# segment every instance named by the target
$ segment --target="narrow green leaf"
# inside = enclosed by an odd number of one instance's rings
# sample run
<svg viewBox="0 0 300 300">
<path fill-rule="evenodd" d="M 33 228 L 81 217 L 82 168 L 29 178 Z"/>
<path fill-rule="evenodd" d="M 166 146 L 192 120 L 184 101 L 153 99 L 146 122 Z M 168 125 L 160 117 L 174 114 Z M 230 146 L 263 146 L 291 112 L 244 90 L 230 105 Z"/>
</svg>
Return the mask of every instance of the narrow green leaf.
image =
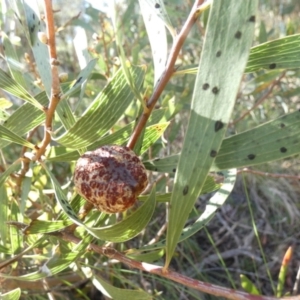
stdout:
<svg viewBox="0 0 300 300">
<path fill-rule="evenodd" d="M 20 161 L 18 160 L 16 161 L 11 165 L 2 173 L 1 172 L 0 179 L 0 186 L 2 186 L 9 175 L 15 171 L 19 169 L 20 165 Z"/>
<path fill-rule="evenodd" d="M 139 1 L 141 6 L 143 5 L 149 12 L 151 19 L 154 15 L 162 21 L 168 29 L 172 36 L 174 37 L 176 36 L 176 32 L 173 26 L 166 10 L 164 1 L 162 0 L 143 0 Z M 156 17 L 153 21 L 153 22 L 156 21 Z M 154 23 L 151 24 L 154 25 Z"/>
<path fill-rule="evenodd" d="M 36 65 L 47 95 L 50 99 L 51 92 L 51 88 L 52 80 L 50 62 L 48 49 L 47 45 L 41 42 L 38 37 L 38 32 L 46 32 L 45 23 L 41 19 L 38 5 L 37 1 L 26 0 L 22 2 L 25 14 L 28 33 L 29 33 L 30 41 Z"/>
<path fill-rule="evenodd" d="M 87 146 L 87 151 L 91 151 L 96 149 L 104 145 L 115 144 L 119 145 L 123 145 L 127 142 L 134 127 L 134 121 L 133 123 L 128 124 L 117 131 L 100 139 L 100 140 L 93 143 L 88 147 Z M 73 161 L 77 160 L 80 156 L 80 154 L 72 149 L 64 147 L 59 147 L 55 146 L 50 148 L 51 149 L 48 155 L 47 160 L 52 161 Z"/>
<path fill-rule="evenodd" d="M 0 139 L 6 140 L 7 141 L 12 142 L 25 146 L 29 148 L 34 149 L 34 145 L 16 134 L 5 127 L 1 125 L 0 126 Z"/>
<path fill-rule="evenodd" d="M 12 95 L 31 104 L 41 110 L 43 109 L 42 105 L 33 97 L 16 81 L 1 69 L 0 70 L 0 88 Z"/>
<path fill-rule="evenodd" d="M 1 300 L 18 300 L 20 298 L 21 294 L 21 289 L 19 288 L 17 288 L 9 292 L 2 294 L 1 292 L 0 296 Z"/>
<path fill-rule="evenodd" d="M 123 242 L 131 239 L 140 233 L 146 226 L 150 220 L 153 214 L 155 207 L 156 203 L 155 194 L 155 186 L 151 192 L 148 199 L 146 200 L 144 204 L 140 207 L 128 217 L 122 221 L 116 224 L 110 226 L 99 228 L 86 228 L 89 232 L 101 239 L 106 241 L 115 242 Z"/>
<path fill-rule="evenodd" d="M 147 33 L 151 48 L 154 66 L 154 85 L 156 83 L 164 71 L 167 59 L 168 49 L 167 39 L 165 25 L 164 21 L 156 14 L 161 10 L 164 9 L 164 5 L 161 9 L 156 9 L 154 5 L 161 5 L 155 1 L 149 1 L 143 0 L 139 0 L 140 7 Z"/>
<path fill-rule="evenodd" d="M 293 248 L 291 245 L 287 250 L 283 258 L 280 269 L 278 277 L 278 281 L 276 295 L 278 298 L 282 297 L 284 292 L 285 283 L 287 279 L 287 274 L 289 265 L 291 262 L 293 255 Z"/>
<path fill-rule="evenodd" d="M 82 252 L 76 251 L 72 251 L 74 252 L 65 253 L 58 256 L 56 254 L 37 271 L 25 275 L 19 276 L 12 276 L 4 274 L 1 274 L 1 277 L 9 279 L 12 279 L 24 281 L 33 281 L 45 278 L 56 274 L 64 270 L 65 269 L 81 255 L 82 255 Z"/>
<path fill-rule="evenodd" d="M 55 274 L 59 273 L 68 267 L 73 262 L 85 252 L 88 245 L 91 242 L 92 238 L 90 235 L 82 240 L 78 245 L 73 246 L 72 252 L 64 253 L 60 254 L 56 253 L 46 262 L 44 264 L 38 271 L 21 276 L 12 276 L 4 274 L 0 274 L 1 277 L 5 278 L 18 280 L 25 281 L 33 281 L 45 278 Z M 42 241 L 47 237 L 45 235 L 35 243 L 29 247 L 26 251 L 32 248 L 39 246 Z"/>
<path fill-rule="evenodd" d="M 0 109 L 2 110 L 10 108 L 13 104 L 12 102 L 5 98 L 0 98 Z"/>
<path fill-rule="evenodd" d="M 119 19 L 117 15 L 118 10 L 116 4 L 117 3 L 114 3 L 114 7 L 112 10 L 112 14 L 111 18 L 114 30 L 115 40 L 117 47 L 118 52 L 121 65 L 121 69 L 123 73 L 125 79 L 132 92 L 136 99 L 138 99 L 142 104 L 143 102 L 142 96 L 141 94 L 138 86 L 136 86 L 135 81 L 130 70 L 130 62 L 127 60 L 123 46 L 123 38 L 122 36 L 123 30 L 121 29 L 123 25 L 122 24 Z"/>
<path fill-rule="evenodd" d="M 215 0 L 212 4 L 203 48 L 192 101 L 189 122 L 175 178 L 175 182 L 171 200 L 167 236 L 166 259 L 165 267 L 168 267 L 185 223 L 200 191 L 211 166 L 219 150 L 228 122 L 229 122 L 242 75 L 248 58 L 254 30 L 254 23 L 257 1 L 251 0 L 244 1 L 239 3 L 233 0 L 225 1 Z"/>
<path fill-rule="evenodd" d="M 122 70 L 119 70 L 112 80 L 108 84 L 100 94 L 96 98 L 83 115 L 69 131 L 57 139 L 56 141 L 66 147 L 76 149 L 85 147 L 93 143 L 106 133 L 118 120 L 132 101 L 134 97 L 129 86 L 127 84 Z M 132 67 L 130 70 L 135 81 L 136 88 L 140 88 L 143 81 L 144 69 L 137 67 Z"/>
<path fill-rule="evenodd" d="M 248 293 L 255 295 L 260 295 L 260 293 L 256 287 L 246 275 L 241 274 L 240 276 L 241 284 L 242 288 Z"/>
<path fill-rule="evenodd" d="M 300 67 L 300 54 L 298 50 L 300 43 L 300 34 L 296 34 L 264 43 L 251 48 L 249 57 L 245 71 L 247 73 L 256 72 L 262 69 L 272 70 L 275 69 L 295 69 Z M 177 75 L 188 74 L 195 74 L 198 70 L 198 66 L 192 65 L 194 66 L 189 66 L 178 69 L 175 74 Z"/>
<path fill-rule="evenodd" d="M 47 174 L 50 178 L 53 186 L 56 198 L 64 213 L 75 223 L 80 226 L 85 226 L 83 222 L 79 219 L 69 203 L 67 198 L 60 186 L 60 185 L 53 174 L 52 173 L 48 168 L 45 163 L 42 162 L 41 164 Z"/>
<path fill-rule="evenodd" d="M 148 161 L 143 162 L 143 163 L 147 170 L 166 173 L 175 173 L 177 169 L 178 162 L 180 155 L 178 154 L 174 154 L 176 155 L 167 156 L 163 158 L 155 158 L 154 160 Z"/>
<path fill-rule="evenodd" d="M 91 56 L 88 50 L 88 39 L 86 30 L 80 26 L 77 26 L 75 36 L 73 40 L 73 43 L 75 50 L 78 62 L 81 69 L 85 68 L 90 60 Z"/>
<path fill-rule="evenodd" d="M 221 187 L 210 199 L 206 205 L 205 209 L 198 219 L 196 220 L 194 224 L 183 229 L 182 234 L 178 241 L 182 241 L 193 235 L 204 227 L 212 219 L 216 212 L 218 208 L 222 207 L 222 206 L 228 198 L 234 187 L 236 178 L 236 169 L 232 169 L 230 170 L 226 170 L 219 174 L 224 176 L 224 181 L 221 185 Z"/>
<path fill-rule="evenodd" d="M 255 128 L 224 139 L 215 161 L 211 167 L 210 171 L 216 171 L 234 168 L 238 168 L 261 164 L 280 159 L 286 158 L 296 154 L 300 153 L 300 112 L 296 111 L 276 119 L 263 124 Z M 160 172 L 165 172 L 172 173 L 177 166 L 179 158 L 179 154 L 144 162 L 145 167 L 149 170 Z"/>
<path fill-rule="evenodd" d="M 300 34 L 292 35 L 282 38 L 261 44 L 252 48 L 250 54 L 247 66 L 245 72 L 255 72 L 261 69 L 294 69 L 300 67 L 300 54 L 298 50 L 300 43 Z"/>
<path fill-rule="evenodd" d="M 282 75 L 282 70 L 271 70 L 273 71 L 268 71 L 261 74 L 256 77 L 247 83 L 247 84 L 244 90 L 243 88 L 243 93 L 244 95 L 248 95 L 252 94 L 254 96 L 258 93 L 260 93 L 268 87 L 269 87 L 271 83 L 275 80 L 281 75 Z"/>
<path fill-rule="evenodd" d="M 93 143 L 87 147 L 87 151 L 91 151 L 96 149 L 104 145 L 110 145 L 114 144 L 119 145 L 125 145 L 129 138 L 135 125 L 135 122 L 133 122 L 124 126 L 118 130 L 113 133 L 106 136 Z M 72 149 L 60 146 L 53 146 L 50 150 L 47 157 L 47 161 L 73 161 L 77 160 L 80 156 L 79 152 Z M 165 110 L 164 109 L 160 109 L 154 111 L 151 115 L 147 123 L 150 126 L 160 121 L 164 114 Z"/>
<path fill-rule="evenodd" d="M 127 253 L 126 256 L 130 257 L 130 258 L 135 260 L 144 262 L 149 263 L 159 260 L 163 257 L 165 251 L 163 250 L 165 249 L 158 249 L 153 251 L 147 252 L 142 252 L 140 251 Z"/>
<path fill-rule="evenodd" d="M 161 123 L 150 126 L 146 128 L 143 141 L 142 147 L 140 151 L 140 155 L 141 155 L 146 151 L 148 150 L 150 146 L 154 144 L 162 135 L 168 126 L 170 122 L 163 122 L 165 123 Z"/>
<path fill-rule="evenodd" d="M 10 238 L 11 253 L 15 254 L 15 253 L 20 251 L 23 247 L 23 236 L 19 234 L 18 229 L 14 226 L 9 226 Z M 21 222 L 23 220 L 23 216 L 20 213 L 19 207 L 17 203 L 15 201 L 12 201 L 11 205 L 10 203 L 10 210 L 9 221 L 17 222 Z"/>
<path fill-rule="evenodd" d="M 32 169 L 29 169 L 29 170 L 24 177 L 22 181 L 21 192 L 20 210 L 21 214 L 24 215 L 25 210 L 27 201 L 28 199 L 28 195 L 31 190 L 32 186 Z"/>
<path fill-rule="evenodd" d="M 212 219 L 216 212 L 218 208 L 222 206 L 228 198 L 234 187 L 236 178 L 236 169 L 228 170 L 222 172 L 223 177 L 224 175 L 224 180 L 219 190 L 215 193 L 213 197 L 209 199 L 205 206 L 205 210 L 203 212 L 195 222 L 191 225 L 183 229 L 180 237 L 178 241 L 181 242 L 195 234 L 208 224 L 208 222 Z M 142 248 L 144 250 L 150 250 L 164 248 L 165 246 L 165 241 L 161 241 L 161 242 Z M 205 187 L 204 186 L 201 192 L 205 193 L 203 191 Z"/>
<path fill-rule="evenodd" d="M 0 187 L 0 219 L 3 225 L 4 224 L 8 221 L 8 200 L 6 186 L 3 184 L 1 184 Z M 8 227 L 6 226 L 0 226 L 0 237 L 3 245 L 6 245 L 6 239 L 8 232 Z"/>
<path fill-rule="evenodd" d="M 26 103 L 20 107 L 5 121 L 3 125 L 9 130 L 20 136 L 21 136 L 40 125 L 45 119 L 45 115 L 43 111 L 35 107 L 28 103 Z M 43 105 L 47 105 L 48 101 L 45 92 L 43 92 L 36 96 L 36 99 Z M 10 144 L 10 142 L 5 140 L 0 140 L 0 149 Z"/>
<path fill-rule="evenodd" d="M 268 122 L 253 129 L 233 136 L 224 140 L 220 151 L 217 158 L 212 166 L 211 170 L 220 170 L 230 168 L 236 168 L 260 164 L 284 158 L 300 153 L 300 110 L 293 113 L 285 115 L 275 120 Z"/>
<path fill-rule="evenodd" d="M 97 62 L 97 59 L 92 59 L 87 65 L 84 69 L 81 70 L 77 77 L 75 81 L 71 83 L 70 87 L 63 95 L 61 99 L 64 99 L 71 96 L 81 89 L 81 87 L 84 82 L 91 77 L 92 73 L 93 70 Z"/>
<path fill-rule="evenodd" d="M 213 176 L 207 176 L 200 195 L 198 196 L 210 193 L 217 190 L 221 188 L 222 184 L 216 183 Z M 163 193 L 165 194 L 156 193 L 156 202 L 170 202 L 171 197 L 172 193 Z M 145 201 L 148 199 L 149 195 L 141 195 L 143 196 L 139 196 L 139 200 L 141 201 Z M 226 181 L 226 177 L 225 175 L 225 179 Z"/>
<path fill-rule="evenodd" d="M 7 254 L 7 255 L 11 255 L 11 253 L 10 249 L 7 248 L 1 245 L 0 246 L 0 253 Z"/>
<path fill-rule="evenodd" d="M 7 36 L 3 31 L 1 34 L 2 37 L 3 47 L 6 59 L 12 78 L 23 87 L 26 88 L 26 82 L 22 73 L 21 70 L 25 68 L 23 66 L 20 62 L 20 60 L 16 52 L 14 47 Z"/>
<path fill-rule="evenodd" d="M 96 275 L 92 278 L 92 282 L 97 289 L 104 295 L 108 298 L 110 298 L 116 300 L 122 300 L 126 299 L 135 300 L 151 300 L 152 296 L 145 292 L 141 290 L 132 290 L 117 288 L 108 283 L 98 275 Z"/>
<path fill-rule="evenodd" d="M 56 112 L 59 117 L 60 120 L 62 125 L 64 126 L 65 130 L 67 130 L 69 129 L 75 124 L 76 120 L 71 108 L 67 101 L 68 100 L 61 100 L 58 105 L 56 109 Z"/>
<path fill-rule="evenodd" d="M 0 110 L 0 121 L 4 121 L 8 119 L 10 115 L 9 113 L 8 113 L 4 110 Z"/>
<path fill-rule="evenodd" d="M 59 230 L 60 230 L 74 223 L 70 220 L 58 221 L 47 221 L 37 220 L 33 220 L 26 228 L 24 232 L 26 234 L 36 234 L 53 232 Z"/>
</svg>

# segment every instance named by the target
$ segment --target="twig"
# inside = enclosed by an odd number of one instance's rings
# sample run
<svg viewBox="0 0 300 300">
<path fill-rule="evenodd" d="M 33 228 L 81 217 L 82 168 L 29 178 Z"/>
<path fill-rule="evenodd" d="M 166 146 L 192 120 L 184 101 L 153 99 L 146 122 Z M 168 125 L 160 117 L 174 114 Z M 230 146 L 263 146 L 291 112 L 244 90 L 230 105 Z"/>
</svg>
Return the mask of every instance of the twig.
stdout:
<svg viewBox="0 0 300 300">
<path fill-rule="evenodd" d="M 16 178 L 16 185 L 19 193 L 21 190 L 21 188 L 22 182 L 25 176 L 29 169 L 30 165 L 30 159 L 25 157 L 25 152 L 27 151 L 27 147 L 25 146 L 22 147 L 21 155 L 20 155 L 22 158 L 22 165 L 21 170 Z M 29 141 L 30 141 L 32 137 L 35 133 L 37 129 L 37 127 L 36 127 L 27 134 L 26 140 Z"/>
<path fill-rule="evenodd" d="M 100 14 L 99 18 L 101 23 L 100 25 L 101 31 L 101 37 L 98 39 L 101 39 L 103 44 L 104 60 L 104 61 L 106 65 L 107 70 L 105 75 L 106 75 L 108 79 L 110 75 L 110 69 L 108 65 L 109 59 L 107 43 L 105 39 L 106 31 L 105 27 L 105 22 L 103 18 L 103 15 Z M 109 42 L 111 42 L 110 40 Z"/>
<path fill-rule="evenodd" d="M 165 222 L 160 229 L 159 229 L 154 238 L 153 238 L 144 246 L 154 245 L 152 244 L 157 243 L 166 230 L 167 228 L 167 224 L 168 226 L 167 222 Z"/>
<path fill-rule="evenodd" d="M 134 130 L 127 145 L 129 148 L 133 149 L 154 107 L 165 87 L 169 81 L 174 71 L 174 66 L 179 53 L 186 38 L 192 27 L 196 21 L 201 11 L 201 6 L 205 0 L 196 0 L 192 9 L 185 23 L 177 37 L 176 37 L 171 50 L 166 66 L 165 70 L 157 84 L 151 97 L 147 102 L 146 108 L 143 113 L 139 120 L 137 125 Z M 208 5 L 204 4 L 205 5 L 203 9 Z"/>
<path fill-rule="evenodd" d="M 113 248 L 98 245 L 91 243 L 88 247 L 89 250 L 98 253 L 107 257 L 110 259 L 116 260 L 126 265 L 131 268 L 139 269 L 139 270 L 160 276 L 179 283 L 183 285 L 200 291 L 209 294 L 216 296 L 234 300 L 274 300 L 278 299 L 291 300 L 299 300 L 299 296 L 280 298 L 265 296 L 254 295 L 224 287 L 193 279 L 176 272 L 169 270 L 164 272 L 163 267 L 133 260 L 124 255 Z M 56 237 L 72 243 L 79 244 L 82 240 L 72 234 L 65 231 L 57 232 L 50 233 L 47 235 Z M 0 265 L 0 269 L 5 267 L 19 259 L 27 252 L 32 249 L 32 245 L 22 252 L 10 259 Z"/>
<path fill-rule="evenodd" d="M 117 260 L 131 268 L 139 269 L 139 270 L 160 276 L 200 291 L 203 292 L 220 297 L 236 300 L 269 300 L 282 299 L 278 298 L 265 296 L 252 295 L 245 292 L 239 291 L 224 287 L 193 279 L 176 272 L 168 270 L 166 273 L 163 269 L 163 267 L 151 264 L 140 262 L 129 258 L 116 250 L 112 248 L 100 246 L 91 243 L 88 247 L 88 249 L 95 252 L 105 256 L 111 259 Z M 48 235 L 53 235 L 64 240 L 77 244 L 81 242 L 81 239 L 71 234 L 64 232 L 55 232 Z"/>
<path fill-rule="evenodd" d="M 255 109 L 264 101 L 268 98 L 273 91 L 273 90 L 279 83 L 284 76 L 285 76 L 286 72 L 283 72 L 278 79 L 274 80 L 270 86 L 269 89 L 266 94 L 265 94 L 254 104 L 252 108 L 243 113 L 240 117 L 233 121 L 230 125 L 234 125 L 243 119 Z"/>
<path fill-rule="evenodd" d="M 51 87 L 51 94 L 49 104 L 49 106 L 44 109 L 46 117 L 44 128 L 44 136 L 43 140 L 38 148 L 36 152 L 35 160 L 39 160 L 44 153 L 47 147 L 51 141 L 52 123 L 55 111 L 60 99 L 60 87 L 58 69 L 59 62 L 57 61 L 57 57 L 55 39 L 55 30 L 53 14 L 52 5 L 52 0 L 44 0 L 45 18 L 46 26 L 47 30 L 48 44 L 49 55 L 50 59 L 51 71 L 52 82 Z"/>
<path fill-rule="evenodd" d="M 245 172 L 258 175 L 270 177 L 277 178 L 284 178 L 296 180 L 300 180 L 300 176 L 294 175 L 283 174 L 273 173 L 264 172 L 250 169 L 249 168 L 245 168 L 239 171 L 238 170 L 238 174 L 244 172 Z"/>
</svg>

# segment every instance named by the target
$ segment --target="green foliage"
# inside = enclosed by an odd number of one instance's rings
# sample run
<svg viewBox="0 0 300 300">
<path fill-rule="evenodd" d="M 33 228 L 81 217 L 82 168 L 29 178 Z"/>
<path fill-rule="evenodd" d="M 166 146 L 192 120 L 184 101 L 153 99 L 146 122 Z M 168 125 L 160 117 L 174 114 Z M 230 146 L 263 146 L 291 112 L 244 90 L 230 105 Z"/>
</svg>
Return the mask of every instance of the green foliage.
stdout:
<svg viewBox="0 0 300 300">
<path fill-rule="evenodd" d="M 169 266 L 178 255 L 178 245 L 191 242 L 204 227 L 209 225 L 218 210 L 224 206 L 234 188 L 237 176 L 237 169 L 289 158 L 300 153 L 300 113 L 296 105 L 270 110 L 263 117 L 250 109 L 250 120 L 244 117 L 236 125 L 232 120 L 241 114 L 240 100 L 262 99 L 264 93 L 279 77 L 296 83 L 299 78 L 300 54 L 298 47 L 300 36 L 297 32 L 297 23 L 290 25 L 287 33 L 293 29 L 295 34 L 287 36 L 272 36 L 263 20 L 259 20 L 259 32 L 254 29 L 259 18 L 257 1 L 215 0 L 199 18 L 197 25 L 199 30 L 192 30 L 181 50 L 172 77 L 164 89 L 140 134 L 134 149 L 140 155 L 147 170 L 150 184 L 143 195 L 139 196 L 136 206 L 121 214 L 111 215 L 93 209 L 82 219 L 86 201 L 76 193 L 72 180 L 75 161 L 85 152 L 109 144 L 127 145 L 142 114 L 147 115 L 147 102 L 165 74 L 166 65 L 174 53 L 169 51 L 172 44 L 176 45 L 179 31 L 190 10 L 189 6 L 174 0 L 167 6 L 163 1 L 141 0 L 137 2 L 128 0 L 124 5 L 112 5 L 112 24 L 108 15 L 90 6 L 86 7 L 82 17 L 55 15 L 58 54 L 61 71 L 69 70 L 69 81 L 60 84 L 61 100 L 56 110 L 51 129 L 44 127 L 52 85 L 51 65 L 47 46 L 38 39 L 38 32 L 46 32 L 46 25 L 37 1 L 11 1 L 6 19 L 2 23 L 14 22 L 15 30 L 2 35 L 4 64 L 0 72 L 0 147 L 1 151 L 0 198 L 0 256 L 1 280 L 32 282 L 56 275 L 62 281 L 70 271 L 90 280 L 87 289 L 93 286 L 112 299 L 153 299 L 168 285 L 167 298 L 177 298 L 170 283 L 140 290 L 145 281 L 138 271 L 124 269 L 111 258 L 87 251 L 90 242 L 102 248 L 112 244 L 116 249 L 137 262 Z M 279 99 L 298 95 L 300 89 L 285 82 L 280 92 L 274 92 Z M 35 153 L 40 146 L 46 131 L 51 133 L 51 141 L 40 161 L 34 161 Z M 26 289 L 13 289 L 0 295 L 1 299 L 19 299 L 21 295 L 29 298 Z M 249 293 L 259 295 L 258 289 L 245 275 L 241 275 L 241 286 Z M 73 39 L 73 30 L 80 31 L 81 42 L 74 42 L 78 56 L 75 61 L 71 58 L 72 48 L 66 41 Z M 80 243 L 74 244 L 59 233 L 73 234 L 80 239 Z M 286 267 L 282 271 L 278 296 L 283 295 Z M 198 208 L 200 196 L 208 199 L 203 207 Z M 194 253 L 199 254 L 198 243 Z M 14 37 L 21 37 L 19 44 Z M 144 265 L 147 272 L 152 268 Z M 65 9 L 59 1 L 61 11 Z M 260 43 L 253 46 L 255 39 Z"/>
</svg>

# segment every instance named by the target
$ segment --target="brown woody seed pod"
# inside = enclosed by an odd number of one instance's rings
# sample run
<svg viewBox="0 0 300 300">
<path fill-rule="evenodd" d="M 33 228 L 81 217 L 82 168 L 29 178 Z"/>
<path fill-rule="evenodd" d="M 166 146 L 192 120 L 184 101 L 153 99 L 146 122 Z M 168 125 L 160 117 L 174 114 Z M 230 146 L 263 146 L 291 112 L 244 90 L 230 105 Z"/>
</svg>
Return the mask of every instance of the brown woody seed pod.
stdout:
<svg viewBox="0 0 300 300">
<path fill-rule="evenodd" d="M 98 209 L 107 213 L 114 213 L 121 212 L 131 207 L 135 202 L 138 196 L 145 188 L 148 182 L 147 177 L 146 170 L 140 159 L 136 155 L 130 148 L 116 145 L 105 145 L 93 151 L 89 151 L 80 157 L 76 164 L 74 176 L 75 185 L 77 192 Z"/>
</svg>

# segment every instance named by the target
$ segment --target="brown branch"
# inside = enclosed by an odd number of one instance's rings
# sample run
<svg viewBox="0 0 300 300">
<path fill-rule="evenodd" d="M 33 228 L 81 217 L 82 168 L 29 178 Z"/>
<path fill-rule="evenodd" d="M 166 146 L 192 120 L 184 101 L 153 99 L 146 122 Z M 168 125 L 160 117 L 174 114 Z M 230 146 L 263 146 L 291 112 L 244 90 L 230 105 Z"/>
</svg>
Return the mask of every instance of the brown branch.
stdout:
<svg viewBox="0 0 300 300">
<path fill-rule="evenodd" d="M 300 176 L 294 175 L 283 174 L 273 173 L 264 172 L 256 170 L 253 170 L 248 168 L 244 168 L 244 169 L 238 171 L 238 174 L 244 172 L 245 172 L 262 176 L 270 177 L 275 178 L 283 178 L 296 180 L 300 180 Z"/>
<path fill-rule="evenodd" d="M 220 297 L 236 300 L 269 300 L 282 299 L 273 297 L 265 296 L 252 295 L 245 292 L 239 291 L 224 287 L 193 279 L 176 272 L 168 270 L 164 272 L 163 267 L 151 264 L 140 262 L 129 258 L 123 254 L 112 248 L 108 247 L 99 246 L 91 243 L 88 247 L 88 249 L 95 252 L 105 256 L 111 259 L 117 260 L 131 268 L 139 269 L 139 270 L 160 276 L 179 283 L 183 285 L 200 291 L 206 293 Z M 56 232 L 48 235 L 53 235 L 64 240 L 77 244 L 81 242 L 81 239 L 71 234 L 64 232 Z M 291 298 L 284 298 L 287 299 L 293 299 Z"/>
<path fill-rule="evenodd" d="M 88 250 L 93 251 L 99 254 L 118 261 L 124 264 L 130 268 L 134 268 L 152 274 L 160 276 L 194 289 L 202 292 L 216 296 L 234 300 L 274 300 L 278 299 L 291 300 L 296 300 L 300 298 L 298 296 L 279 298 L 268 296 L 253 295 L 242 291 L 239 291 L 209 283 L 193 279 L 179 273 L 169 270 L 165 271 L 163 267 L 147 263 L 136 261 L 127 257 L 113 248 L 97 245 L 92 243 L 88 246 Z M 56 237 L 72 243 L 79 244 L 81 239 L 68 232 L 64 231 L 62 232 L 57 232 L 49 233 L 48 235 Z M 14 257 L 0 264 L 0 269 L 6 267 L 19 259 L 33 247 L 29 247 Z"/>
<path fill-rule="evenodd" d="M 58 69 L 59 62 L 57 61 L 57 57 L 55 39 L 55 28 L 53 15 L 52 2 L 51 0 L 44 0 L 45 18 L 47 33 L 48 40 L 47 42 L 49 53 L 51 69 L 51 78 L 52 76 L 51 91 L 49 106 L 45 110 L 46 118 L 44 128 L 44 138 L 36 152 L 35 160 L 39 160 L 43 154 L 44 155 L 46 148 L 51 141 L 52 123 L 56 108 L 59 102 L 60 98 L 60 87 Z"/>
<path fill-rule="evenodd" d="M 252 108 L 243 113 L 240 117 L 233 121 L 230 125 L 234 125 L 243 119 L 255 109 L 264 101 L 270 96 L 273 91 L 274 88 L 280 83 L 281 79 L 285 76 L 286 72 L 283 72 L 278 79 L 274 80 L 269 88 L 269 89 L 266 94 L 261 97 L 253 106 Z"/>
<path fill-rule="evenodd" d="M 23 146 L 21 152 L 20 157 L 22 158 L 21 161 L 22 167 L 21 165 L 21 170 L 16 178 L 16 185 L 18 192 L 18 194 L 21 190 L 21 188 L 22 182 L 25 176 L 29 169 L 31 160 L 29 158 L 25 157 L 25 152 L 26 152 L 28 148 L 25 146 Z M 26 140 L 29 141 L 30 141 L 32 137 L 35 133 L 38 127 L 36 127 L 27 134 Z"/>
<path fill-rule="evenodd" d="M 127 145 L 129 148 L 133 149 L 142 131 L 145 126 L 148 119 L 159 98 L 174 72 L 174 66 L 179 53 L 186 38 L 192 27 L 196 21 L 198 16 L 201 11 L 201 6 L 204 0 L 196 0 L 192 9 L 185 23 L 177 37 L 176 37 L 171 50 L 166 66 L 165 70 L 160 79 L 155 87 L 153 94 L 147 102 L 146 108 L 143 113 L 139 120 L 137 125 L 134 130 Z"/>
</svg>

